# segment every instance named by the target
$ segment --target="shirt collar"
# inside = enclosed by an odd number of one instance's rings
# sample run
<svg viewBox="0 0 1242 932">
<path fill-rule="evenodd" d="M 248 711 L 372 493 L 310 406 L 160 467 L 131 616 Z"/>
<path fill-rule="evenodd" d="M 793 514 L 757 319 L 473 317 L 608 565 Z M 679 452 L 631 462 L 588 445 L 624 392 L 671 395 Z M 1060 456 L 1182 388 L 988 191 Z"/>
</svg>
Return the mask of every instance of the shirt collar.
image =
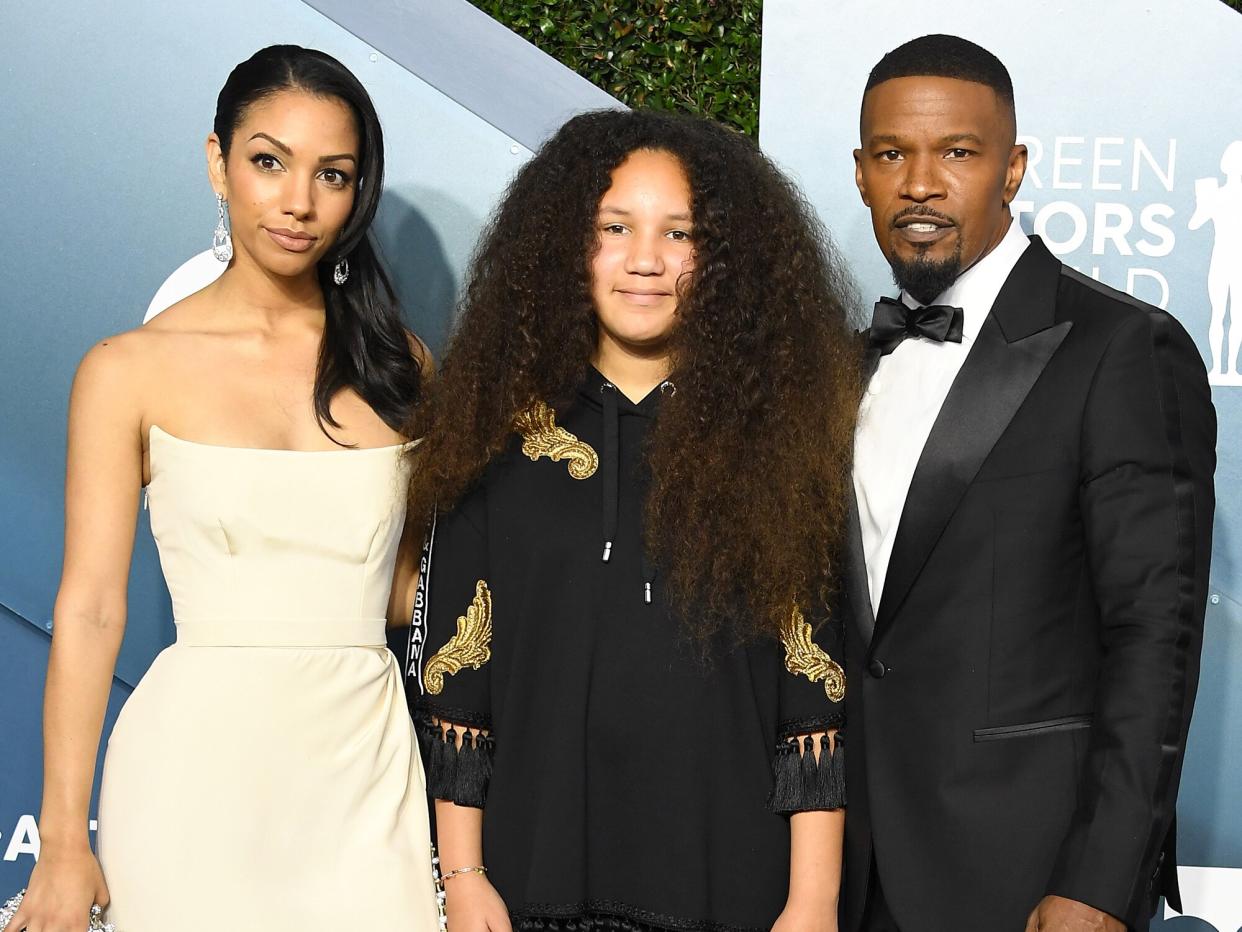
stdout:
<svg viewBox="0 0 1242 932">
<path fill-rule="evenodd" d="M 1030 242 L 1015 219 L 1011 219 L 1009 226 L 1001 241 L 991 251 L 955 280 L 953 284 L 929 303 L 954 306 L 963 308 L 963 342 L 970 342 L 977 336 L 1002 287 Z M 908 308 L 919 307 L 919 303 L 903 291 L 901 298 Z"/>
</svg>

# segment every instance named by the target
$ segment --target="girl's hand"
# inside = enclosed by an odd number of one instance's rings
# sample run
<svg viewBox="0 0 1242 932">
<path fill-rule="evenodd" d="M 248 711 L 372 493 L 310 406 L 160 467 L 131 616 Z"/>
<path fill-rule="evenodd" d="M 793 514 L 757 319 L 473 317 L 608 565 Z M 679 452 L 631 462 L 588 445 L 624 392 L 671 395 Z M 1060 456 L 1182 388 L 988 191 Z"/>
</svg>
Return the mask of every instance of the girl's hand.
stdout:
<svg viewBox="0 0 1242 932">
<path fill-rule="evenodd" d="M 507 908 L 501 897 L 484 875 L 471 873 L 457 875 L 447 880 L 445 886 L 447 896 L 446 905 L 449 932 L 513 932 Z"/>
<path fill-rule="evenodd" d="M 61 852 L 45 847 L 32 873 L 26 896 L 8 928 L 16 932 L 82 932 L 88 924 L 92 905 L 107 906 L 110 900 L 108 891 L 99 862 L 89 848 Z"/>
</svg>

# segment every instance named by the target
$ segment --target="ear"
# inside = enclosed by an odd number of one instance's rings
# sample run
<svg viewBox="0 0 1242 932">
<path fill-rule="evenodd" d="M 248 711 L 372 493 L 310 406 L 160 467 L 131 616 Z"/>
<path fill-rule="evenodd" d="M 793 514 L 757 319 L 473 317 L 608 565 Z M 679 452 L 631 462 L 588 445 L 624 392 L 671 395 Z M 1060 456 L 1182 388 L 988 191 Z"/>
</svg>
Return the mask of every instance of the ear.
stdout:
<svg viewBox="0 0 1242 932">
<path fill-rule="evenodd" d="M 1016 144 L 1011 149 L 1007 166 L 1003 200 L 1006 205 L 1010 204 L 1016 196 L 1022 182 L 1027 166 L 1028 154 L 1026 145 Z"/>
<path fill-rule="evenodd" d="M 209 179 L 214 191 L 228 200 L 227 178 L 225 168 L 225 159 L 219 137 L 213 132 L 208 136 L 205 144 Z"/>
<path fill-rule="evenodd" d="M 855 180 L 861 199 L 865 206 L 871 207 L 866 189 L 862 165 L 862 156 L 863 154 L 861 149 L 853 149 L 853 156 L 855 163 Z"/>
</svg>

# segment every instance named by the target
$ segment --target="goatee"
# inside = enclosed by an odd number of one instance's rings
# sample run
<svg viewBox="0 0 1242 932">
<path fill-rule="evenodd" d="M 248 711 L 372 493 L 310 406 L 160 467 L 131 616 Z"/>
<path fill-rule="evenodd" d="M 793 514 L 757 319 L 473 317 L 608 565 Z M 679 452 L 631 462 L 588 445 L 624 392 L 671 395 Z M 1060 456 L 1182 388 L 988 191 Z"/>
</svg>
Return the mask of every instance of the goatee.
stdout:
<svg viewBox="0 0 1242 932">
<path fill-rule="evenodd" d="M 945 259 L 931 260 L 923 250 L 911 260 L 893 256 L 889 260 L 895 284 L 921 304 L 929 304 L 954 283 L 961 273 L 961 242 L 959 238 L 953 253 Z"/>
</svg>

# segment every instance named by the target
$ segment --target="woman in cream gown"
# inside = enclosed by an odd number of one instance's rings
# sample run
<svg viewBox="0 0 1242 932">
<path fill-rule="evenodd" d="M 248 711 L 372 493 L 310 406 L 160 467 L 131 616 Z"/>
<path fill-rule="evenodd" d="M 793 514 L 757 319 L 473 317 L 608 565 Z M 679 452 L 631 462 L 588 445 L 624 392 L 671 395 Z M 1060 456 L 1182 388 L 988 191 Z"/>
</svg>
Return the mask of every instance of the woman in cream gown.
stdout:
<svg viewBox="0 0 1242 932">
<path fill-rule="evenodd" d="M 176 928 L 196 928 L 196 913 L 235 916 L 241 927 L 256 930 L 330 928 L 335 903 L 348 909 L 350 929 L 434 929 L 424 780 L 396 659 L 385 644 L 385 617 L 404 513 L 405 471 L 401 446 L 323 452 L 247 449 L 187 442 L 153 425 L 150 429 L 149 513 L 176 619 L 177 641 L 158 656 L 121 712 L 108 744 L 100 803 L 99 852 L 113 902 L 108 914 L 120 932 L 170 929 L 163 917 L 178 917 Z M 224 902 L 209 908 L 210 890 L 230 891 Z"/>
<path fill-rule="evenodd" d="M 382 186 L 382 135 L 369 96 L 342 64 L 320 52 L 282 45 L 262 50 L 234 70 L 222 91 L 207 150 L 210 178 L 220 203 L 215 256 L 229 265 L 218 281 L 134 330 L 92 347 L 78 371 L 70 403 L 65 566 L 57 602 L 45 705 L 46 768 L 41 824 L 43 851 L 12 929 L 80 932 L 94 902 L 120 932 L 204 932 L 208 930 L 430 932 L 438 927 L 423 772 L 397 662 L 385 645 L 385 621 L 409 619 L 419 535 L 404 529 L 408 445 L 402 430 L 420 396 L 424 348 L 403 329 L 368 233 Z M 108 742 L 99 810 L 98 862 L 91 851 L 87 829 L 91 776 L 113 668 L 125 621 L 125 588 L 140 488 L 144 485 L 176 624 L 177 641 L 158 656 L 123 708 Z"/>
</svg>

